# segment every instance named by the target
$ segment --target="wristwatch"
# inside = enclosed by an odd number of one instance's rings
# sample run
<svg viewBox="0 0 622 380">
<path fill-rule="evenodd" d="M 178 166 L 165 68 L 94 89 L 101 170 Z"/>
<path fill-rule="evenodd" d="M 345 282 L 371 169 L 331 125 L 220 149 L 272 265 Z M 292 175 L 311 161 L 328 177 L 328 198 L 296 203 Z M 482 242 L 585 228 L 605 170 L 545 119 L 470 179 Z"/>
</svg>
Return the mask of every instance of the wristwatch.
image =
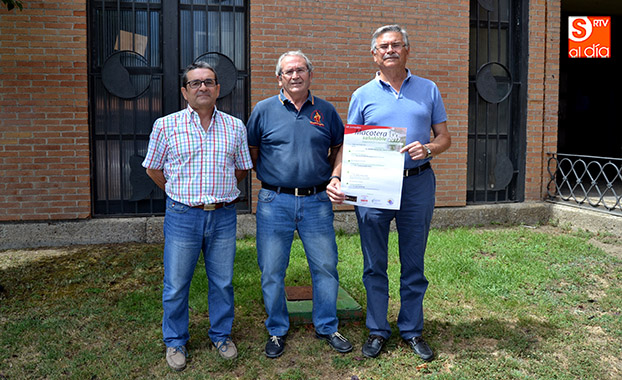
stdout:
<svg viewBox="0 0 622 380">
<path fill-rule="evenodd" d="M 426 150 L 426 154 L 425 158 L 428 159 L 426 158 L 431 158 L 432 156 L 432 152 L 428 146 L 427 145 L 423 145 L 423 146 Z"/>
</svg>

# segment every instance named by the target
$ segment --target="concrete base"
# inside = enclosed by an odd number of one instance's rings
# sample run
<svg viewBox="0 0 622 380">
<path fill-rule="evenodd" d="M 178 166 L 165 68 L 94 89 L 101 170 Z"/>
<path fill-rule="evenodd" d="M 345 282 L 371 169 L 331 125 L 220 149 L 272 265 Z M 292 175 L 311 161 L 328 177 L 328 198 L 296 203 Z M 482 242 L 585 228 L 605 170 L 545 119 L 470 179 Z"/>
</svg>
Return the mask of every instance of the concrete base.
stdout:
<svg viewBox="0 0 622 380">
<path fill-rule="evenodd" d="M 72 221 L 26 222 L 6 222 L 0 224 L 0 250 L 95 244 L 136 242 L 149 243 L 162 243 L 164 239 L 162 231 L 163 217 L 139 217 L 135 218 L 107 218 Z M 552 221 L 560 225 L 583 229 L 593 232 L 604 232 L 622 236 L 622 216 L 569 206 L 544 202 L 526 202 L 519 203 L 436 208 L 431 227 L 439 228 L 466 226 L 512 225 L 521 224 L 532 225 L 547 224 Z M 354 211 L 341 211 L 335 213 L 335 230 L 347 233 L 357 233 L 358 229 Z M 248 214 L 238 215 L 237 236 L 241 238 L 255 235 L 255 216 Z"/>
<path fill-rule="evenodd" d="M 291 324 L 301 324 L 312 323 L 312 310 L 313 306 L 312 297 L 312 290 L 311 286 L 306 286 L 302 287 L 286 287 L 287 301 L 286 301 Z M 339 289 L 337 303 L 337 316 L 340 321 L 351 320 L 360 320 L 363 316 L 362 308 L 341 286 Z"/>
<path fill-rule="evenodd" d="M 550 222 L 563 227 L 569 227 L 572 229 L 582 229 L 594 233 L 609 234 L 615 236 L 622 237 L 622 214 L 613 214 L 601 211 L 592 211 L 576 206 L 570 206 L 556 203 L 550 205 Z"/>
</svg>

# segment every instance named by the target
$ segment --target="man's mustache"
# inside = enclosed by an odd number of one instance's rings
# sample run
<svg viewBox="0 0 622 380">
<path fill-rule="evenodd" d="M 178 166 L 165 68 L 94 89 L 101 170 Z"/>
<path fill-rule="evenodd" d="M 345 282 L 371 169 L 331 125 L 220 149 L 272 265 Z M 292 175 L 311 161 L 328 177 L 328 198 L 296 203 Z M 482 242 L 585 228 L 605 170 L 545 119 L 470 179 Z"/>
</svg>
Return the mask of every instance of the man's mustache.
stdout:
<svg viewBox="0 0 622 380">
<path fill-rule="evenodd" d="M 388 53 L 383 56 L 383 60 L 385 60 L 391 58 L 398 58 L 399 60 L 399 56 L 400 57 L 398 53 Z"/>
</svg>

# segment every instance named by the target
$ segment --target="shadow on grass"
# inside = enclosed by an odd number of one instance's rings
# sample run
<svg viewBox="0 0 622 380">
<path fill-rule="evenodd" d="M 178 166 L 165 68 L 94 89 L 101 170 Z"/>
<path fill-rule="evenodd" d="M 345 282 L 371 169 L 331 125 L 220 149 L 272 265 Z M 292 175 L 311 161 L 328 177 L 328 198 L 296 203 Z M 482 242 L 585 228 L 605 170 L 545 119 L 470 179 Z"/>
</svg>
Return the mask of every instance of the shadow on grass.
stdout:
<svg viewBox="0 0 622 380">
<path fill-rule="evenodd" d="M 14 300 L 50 300 L 104 293 L 105 297 L 111 290 L 123 293 L 141 288 L 148 288 L 161 282 L 162 272 L 161 245 L 133 244 L 112 244 L 71 248 L 71 253 L 59 256 L 38 258 L 37 260 L 0 270 L 0 283 L 3 289 L 0 297 Z"/>
<path fill-rule="evenodd" d="M 492 317 L 454 324 L 440 320 L 434 320 L 426 321 L 424 335 L 428 340 L 431 346 L 441 353 L 446 355 L 458 357 L 473 358 L 484 355 L 488 356 L 497 354 L 501 351 L 511 353 L 512 356 L 527 357 L 538 351 L 547 339 L 559 334 L 558 328 L 549 323 L 528 317 L 522 318 L 515 322 L 506 321 Z"/>
</svg>

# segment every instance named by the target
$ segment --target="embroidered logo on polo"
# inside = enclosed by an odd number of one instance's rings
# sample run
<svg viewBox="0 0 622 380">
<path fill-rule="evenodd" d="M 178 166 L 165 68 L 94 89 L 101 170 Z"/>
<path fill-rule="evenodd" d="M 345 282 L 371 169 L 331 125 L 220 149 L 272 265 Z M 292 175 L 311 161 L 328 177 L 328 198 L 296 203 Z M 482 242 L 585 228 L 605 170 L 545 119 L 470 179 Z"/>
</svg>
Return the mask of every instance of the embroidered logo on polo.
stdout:
<svg viewBox="0 0 622 380">
<path fill-rule="evenodd" d="M 312 113 L 310 124 L 322 127 L 324 127 L 324 126 L 323 122 L 322 124 L 323 116 L 319 110 L 314 110 Z"/>
</svg>

